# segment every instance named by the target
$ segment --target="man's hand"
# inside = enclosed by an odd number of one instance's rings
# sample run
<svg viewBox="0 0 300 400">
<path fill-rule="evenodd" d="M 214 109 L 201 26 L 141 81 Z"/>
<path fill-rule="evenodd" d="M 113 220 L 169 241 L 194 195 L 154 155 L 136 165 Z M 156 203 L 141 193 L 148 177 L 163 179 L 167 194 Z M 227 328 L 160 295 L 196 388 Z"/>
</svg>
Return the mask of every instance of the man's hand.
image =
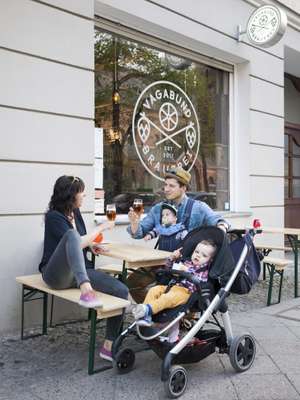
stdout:
<svg viewBox="0 0 300 400">
<path fill-rule="evenodd" d="M 139 214 L 135 213 L 132 207 L 130 207 L 130 210 L 128 214 L 129 221 L 131 225 L 131 230 L 133 235 L 135 234 L 138 229 L 138 225 L 139 225 L 140 218 Z"/>
<path fill-rule="evenodd" d="M 144 240 L 147 241 L 152 240 L 152 236 L 149 234 L 148 234 L 144 236 Z"/>
<path fill-rule="evenodd" d="M 228 228 L 228 224 L 224 222 L 221 222 L 217 224 L 217 227 L 222 230 L 225 232 L 223 233 L 227 233 Z"/>
<path fill-rule="evenodd" d="M 140 217 L 138 213 L 134 212 L 133 208 L 131 207 L 130 206 L 130 210 L 128 214 L 128 217 L 131 224 L 138 224 L 140 220 Z"/>
</svg>

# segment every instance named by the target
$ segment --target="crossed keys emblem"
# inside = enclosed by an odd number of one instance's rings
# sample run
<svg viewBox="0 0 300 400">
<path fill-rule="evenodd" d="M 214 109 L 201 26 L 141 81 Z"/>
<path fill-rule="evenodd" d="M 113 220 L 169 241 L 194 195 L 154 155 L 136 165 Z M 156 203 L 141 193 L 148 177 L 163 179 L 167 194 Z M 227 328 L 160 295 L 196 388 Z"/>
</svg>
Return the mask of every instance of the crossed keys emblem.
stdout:
<svg viewBox="0 0 300 400">
<path fill-rule="evenodd" d="M 166 133 L 173 131 L 178 124 L 178 114 L 176 108 L 172 104 L 167 102 L 163 104 L 160 108 L 159 113 L 159 120 L 162 128 L 157 125 L 146 116 L 145 112 L 140 112 L 140 119 L 138 120 L 137 127 L 138 133 L 142 142 L 144 145 L 147 141 L 151 132 L 151 127 L 155 128 L 159 132 L 164 136 L 162 139 L 156 142 L 156 146 L 158 146 L 168 140 L 169 140 L 180 149 L 182 146 L 174 139 L 179 133 L 185 132 L 186 141 L 190 149 L 192 149 L 196 141 L 197 137 L 193 121 L 184 127 L 172 133 Z"/>
</svg>

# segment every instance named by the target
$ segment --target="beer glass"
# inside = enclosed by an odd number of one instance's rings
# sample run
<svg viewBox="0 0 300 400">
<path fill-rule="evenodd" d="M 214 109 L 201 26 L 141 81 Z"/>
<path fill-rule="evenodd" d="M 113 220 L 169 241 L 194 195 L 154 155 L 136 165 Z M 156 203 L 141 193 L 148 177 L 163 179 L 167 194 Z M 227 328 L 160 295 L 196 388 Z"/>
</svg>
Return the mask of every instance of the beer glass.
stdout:
<svg viewBox="0 0 300 400">
<path fill-rule="evenodd" d="M 137 213 L 140 217 L 141 213 L 142 215 L 144 210 L 143 207 L 143 200 L 141 199 L 134 199 L 133 205 L 133 209 L 135 213 Z"/>
<path fill-rule="evenodd" d="M 115 221 L 116 217 L 116 208 L 115 204 L 108 204 L 106 207 L 106 216 L 109 221 Z"/>
</svg>

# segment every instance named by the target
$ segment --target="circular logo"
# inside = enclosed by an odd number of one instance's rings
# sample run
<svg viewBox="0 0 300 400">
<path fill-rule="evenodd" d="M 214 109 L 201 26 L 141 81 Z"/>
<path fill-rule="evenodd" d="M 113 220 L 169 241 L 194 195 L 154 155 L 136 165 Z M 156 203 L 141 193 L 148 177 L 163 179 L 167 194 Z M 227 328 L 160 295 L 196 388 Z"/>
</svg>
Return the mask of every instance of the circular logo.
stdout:
<svg viewBox="0 0 300 400">
<path fill-rule="evenodd" d="M 178 86 L 172 82 L 164 81 L 157 81 L 146 87 L 140 95 L 135 105 L 132 122 L 134 143 L 138 155 L 142 163 L 148 172 L 156 178 L 163 181 L 165 173 L 171 169 L 180 166 L 187 170 L 191 170 L 196 160 L 198 154 L 200 143 L 200 127 L 195 109 L 191 101 L 185 92 Z"/>
</svg>

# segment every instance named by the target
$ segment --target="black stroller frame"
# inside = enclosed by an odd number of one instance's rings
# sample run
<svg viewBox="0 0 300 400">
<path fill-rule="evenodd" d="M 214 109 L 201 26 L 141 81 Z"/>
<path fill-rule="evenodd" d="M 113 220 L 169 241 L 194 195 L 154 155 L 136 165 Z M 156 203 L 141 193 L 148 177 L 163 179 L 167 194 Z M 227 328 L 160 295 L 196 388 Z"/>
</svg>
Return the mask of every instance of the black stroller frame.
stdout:
<svg viewBox="0 0 300 400">
<path fill-rule="evenodd" d="M 202 309 L 200 318 L 192 323 L 186 334 L 175 344 L 162 341 L 162 335 L 167 332 L 176 324 L 184 319 L 199 298 L 200 286 L 195 277 L 185 272 L 179 271 L 172 272 L 175 276 L 189 279 L 198 286 L 199 293 L 193 293 L 187 304 L 172 310 L 174 318 L 161 328 L 139 326 L 134 322 L 123 331 L 113 344 L 113 350 L 114 366 L 118 373 L 127 373 L 132 369 L 135 361 L 135 352 L 130 348 L 121 348 L 123 342 L 131 333 L 146 341 L 152 350 L 163 360 L 161 370 L 161 379 L 164 384 L 165 394 L 171 398 L 180 397 L 186 389 L 187 383 L 187 371 L 180 365 L 173 365 L 178 363 L 182 364 L 198 362 L 215 352 L 217 347 L 220 353 L 228 353 L 232 367 L 238 372 L 242 372 L 248 370 L 254 362 L 256 352 L 255 339 L 248 333 L 242 335 L 234 336 L 228 309 L 225 300 L 250 250 L 249 244 L 249 237 L 251 243 L 255 234 L 261 232 L 254 229 L 248 231 L 238 230 L 239 237 L 243 234 L 248 236 L 238 261 L 235 267 L 231 253 L 227 251 L 227 258 L 216 261 L 216 268 L 211 267 L 210 274 L 216 279 L 216 269 L 225 262 L 227 267 L 218 278 L 219 285 L 217 293 Z M 202 329 L 206 323 L 216 325 L 219 329 Z M 220 234 L 220 228 L 207 227 L 205 231 L 209 234 L 213 228 Z M 219 311 L 221 315 L 223 327 L 219 322 L 215 314 Z M 159 317 L 162 311 L 154 322 L 165 322 L 163 317 L 160 321 Z M 224 240 L 222 246 L 229 244 L 221 231 Z M 197 337 L 197 345 L 189 344 Z M 187 237 L 188 241 L 193 234 L 194 230 Z"/>
</svg>

